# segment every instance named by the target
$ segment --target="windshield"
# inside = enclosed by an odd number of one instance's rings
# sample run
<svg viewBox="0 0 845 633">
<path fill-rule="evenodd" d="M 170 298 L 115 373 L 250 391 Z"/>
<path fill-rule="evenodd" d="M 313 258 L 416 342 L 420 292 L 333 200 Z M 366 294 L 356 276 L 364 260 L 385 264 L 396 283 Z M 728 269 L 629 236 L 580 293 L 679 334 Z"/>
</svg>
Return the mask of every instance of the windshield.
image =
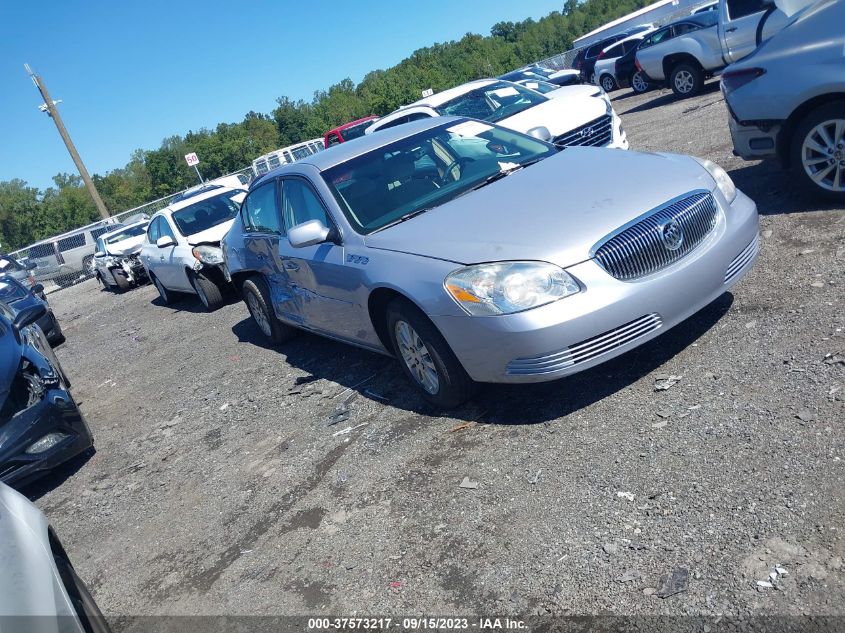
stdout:
<svg viewBox="0 0 845 633">
<path fill-rule="evenodd" d="M 20 285 L 7 278 L 0 278 L 0 302 L 10 303 L 24 298 L 28 295 L 28 291 Z"/>
<path fill-rule="evenodd" d="M 141 236 L 145 234 L 147 228 L 147 224 L 143 224 L 131 227 L 113 235 L 105 239 L 105 244 L 114 244 L 120 241 L 133 237 Z"/>
<path fill-rule="evenodd" d="M 371 119 L 351 126 L 342 130 L 341 134 L 344 140 L 347 141 L 364 136 L 366 128 L 373 124 L 373 120 Z"/>
<path fill-rule="evenodd" d="M 520 84 L 529 89 L 545 94 L 557 90 L 559 86 L 545 81 L 528 79 L 530 80 L 523 80 Z"/>
<path fill-rule="evenodd" d="M 180 232 L 185 236 L 194 235 L 232 219 L 238 212 L 244 191 L 229 191 L 200 201 L 172 213 L 172 218 Z"/>
<path fill-rule="evenodd" d="M 501 81 L 478 88 L 444 103 L 435 109 L 442 115 L 448 115 L 461 116 L 495 122 L 514 115 L 522 111 L 545 102 L 549 99 L 544 96 L 513 83 Z"/>
<path fill-rule="evenodd" d="M 350 223 L 359 233 L 368 234 L 381 229 L 407 216 L 441 205 L 497 176 L 502 175 L 525 164 L 551 156 L 557 151 L 553 146 L 522 134 L 476 121 L 453 121 L 397 141 L 337 165 L 322 174 Z"/>
</svg>

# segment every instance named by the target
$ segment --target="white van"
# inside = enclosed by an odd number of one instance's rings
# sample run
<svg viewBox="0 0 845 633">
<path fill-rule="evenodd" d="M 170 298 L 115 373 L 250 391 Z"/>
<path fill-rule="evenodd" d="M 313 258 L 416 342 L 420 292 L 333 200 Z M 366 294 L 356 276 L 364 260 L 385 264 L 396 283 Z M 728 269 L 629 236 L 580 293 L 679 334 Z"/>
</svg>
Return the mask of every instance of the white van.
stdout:
<svg viewBox="0 0 845 633">
<path fill-rule="evenodd" d="M 292 163 L 325 149 L 324 141 L 321 137 L 304 142 L 292 145 L 269 153 L 259 157 L 252 162 L 253 171 L 256 177 L 260 176 L 283 165 Z"/>
</svg>

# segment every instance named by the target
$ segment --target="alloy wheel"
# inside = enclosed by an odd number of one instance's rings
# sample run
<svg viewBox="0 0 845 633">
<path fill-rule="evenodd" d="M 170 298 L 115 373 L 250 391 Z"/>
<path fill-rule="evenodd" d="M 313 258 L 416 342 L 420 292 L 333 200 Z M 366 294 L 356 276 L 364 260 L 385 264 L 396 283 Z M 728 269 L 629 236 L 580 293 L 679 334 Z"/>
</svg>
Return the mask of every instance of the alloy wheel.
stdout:
<svg viewBox="0 0 845 633">
<path fill-rule="evenodd" d="M 687 94 L 693 90 L 695 82 L 693 74 L 686 70 L 680 70 L 675 76 L 674 83 L 678 92 L 682 94 Z"/>
<path fill-rule="evenodd" d="M 602 88 L 607 92 L 611 92 L 615 85 L 613 80 L 610 76 L 606 75 L 602 79 L 601 84 L 602 82 Z"/>
<path fill-rule="evenodd" d="M 263 334 L 269 337 L 272 336 L 272 332 L 269 320 L 263 308 L 257 298 L 253 293 L 249 292 L 247 295 L 247 305 L 250 312 Z"/>
<path fill-rule="evenodd" d="M 641 72 L 636 72 L 632 79 L 632 86 L 635 92 L 640 93 L 645 92 L 648 88 L 648 84 L 644 79 Z"/>
<path fill-rule="evenodd" d="M 395 325 L 395 337 L 404 363 L 417 383 L 428 393 L 435 394 L 439 391 L 440 384 L 438 372 L 430 353 L 422 339 L 410 324 L 400 319 Z"/>
<path fill-rule="evenodd" d="M 820 123 L 810 130 L 804 139 L 801 150 L 801 159 L 805 171 L 815 184 L 829 191 L 840 193 L 845 191 L 845 119 L 831 119 Z"/>
</svg>

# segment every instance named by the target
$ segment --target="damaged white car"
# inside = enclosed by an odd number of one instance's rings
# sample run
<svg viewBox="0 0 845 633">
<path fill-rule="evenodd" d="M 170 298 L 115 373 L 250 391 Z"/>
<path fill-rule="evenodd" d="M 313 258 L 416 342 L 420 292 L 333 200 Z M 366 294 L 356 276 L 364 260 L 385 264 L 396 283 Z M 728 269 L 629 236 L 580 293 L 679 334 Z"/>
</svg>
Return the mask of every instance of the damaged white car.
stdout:
<svg viewBox="0 0 845 633">
<path fill-rule="evenodd" d="M 105 289 L 117 290 L 121 292 L 148 281 L 147 273 L 140 259 L 140 253 L 149 221 L 142 220 L 104 234 L 97 238 L 93 264 L 95 275 Z"/>
</svg>

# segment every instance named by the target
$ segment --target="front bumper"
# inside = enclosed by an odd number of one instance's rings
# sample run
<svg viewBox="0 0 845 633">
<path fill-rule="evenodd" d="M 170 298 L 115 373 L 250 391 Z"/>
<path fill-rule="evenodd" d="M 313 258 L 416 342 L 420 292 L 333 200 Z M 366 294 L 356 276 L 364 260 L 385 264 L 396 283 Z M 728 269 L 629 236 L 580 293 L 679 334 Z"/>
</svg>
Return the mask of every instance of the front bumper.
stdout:
<svg viewBox="0 0 845 633">
<path fill-rule="evenodd" d="M 650 276 L 631 282 L 618 281 L 591 259 L 566 270 L 581 282 L 584 291 L 543 307 L 512 315 L 483 317 L 459 316 L 435 316 L 431 317 L 472 379 L 479 382 L 518 383 L 549 381 L 587 369 L 628 351 L 655 337 L 699 311 L 724 293 L 750 270 L 757 255 L 758 216 L 755 203 L 739 191 L 733 204 L 723 209 L 715 228 L 702 244 L 678 262 Z"/>
<path fill-rule="evenodd" d="M 732 115 L 729 119 L 729 126 L 734 148 L 734 154 L 746 160 L 762 159 L 777 156 L 778 136 L 782 128 L 781 124 L 771 124 L 765 131 L 756 126 L 742 124 L 737 122 Z"/>
<path fill-rule="evenodd" d="M 621 119 L 614 110 L 612 117 L 613 125 L 613 137 L 612 142 L 607 146 L 611 148 L 626 149 L 630 148 L 626 133 L 622 125 Z"/>
<path fill-rule="evenodd" d="M 93 446 L 93 437 L 83 416 L 68 390 L 57 387 L 46 391 L 39 402 L 19 412 L 0 427 L 0 481 L 17 487 L 25 485 L 43 476 L 56 467 Z M 61 442 L 41 453 L 27 454 L 26 449 L 46 435 L 54 432 L 59 432 L 67 435 Z"/>
</svg>

